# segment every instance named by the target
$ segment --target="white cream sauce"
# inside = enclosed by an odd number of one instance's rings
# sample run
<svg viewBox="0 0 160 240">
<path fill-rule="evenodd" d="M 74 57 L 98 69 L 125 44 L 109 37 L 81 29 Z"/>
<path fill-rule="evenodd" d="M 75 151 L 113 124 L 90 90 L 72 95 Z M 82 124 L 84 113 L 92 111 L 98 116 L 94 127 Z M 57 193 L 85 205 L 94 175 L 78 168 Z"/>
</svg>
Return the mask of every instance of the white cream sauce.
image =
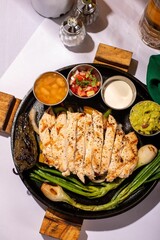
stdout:
<svg viewBox="0 0 160 240">
<path fill-rule="evenodd" d="M 128 106 L 131 102 L 133 97 L 133 93 L 131 88 L 128 83 L 125 82 L 120 80 L 116 80 L 108 84 L 105 90 L 104 91 L 104 99 L 106 103 L 107 104 L 111 107 L 119 109 L 122 109 Z"/>
</svg>

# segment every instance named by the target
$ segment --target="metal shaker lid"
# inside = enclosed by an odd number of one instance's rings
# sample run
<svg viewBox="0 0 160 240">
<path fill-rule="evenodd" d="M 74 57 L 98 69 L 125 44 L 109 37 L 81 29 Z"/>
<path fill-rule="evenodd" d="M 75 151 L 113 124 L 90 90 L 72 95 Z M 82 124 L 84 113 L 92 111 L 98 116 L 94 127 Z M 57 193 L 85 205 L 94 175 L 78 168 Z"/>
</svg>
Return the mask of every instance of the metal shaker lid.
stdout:
<svg viewBox="0 0 160 240">
<path fill-rule="evenodd" d="M 67 18 L 65 21 L 64 19 L 63 26 L 64 31 L 68 32 L 69 33 L 78 34 L 81 30 L 83 26 L 83 22 L 79 19 L 74 17 L 71 17 Z"/>
<path fill-rule="evenodd" d="M 96 0 L 78 0 L 77 3 L 77 9 L 85 15 L 92 14 L 96 9 Z"/>
</svg>

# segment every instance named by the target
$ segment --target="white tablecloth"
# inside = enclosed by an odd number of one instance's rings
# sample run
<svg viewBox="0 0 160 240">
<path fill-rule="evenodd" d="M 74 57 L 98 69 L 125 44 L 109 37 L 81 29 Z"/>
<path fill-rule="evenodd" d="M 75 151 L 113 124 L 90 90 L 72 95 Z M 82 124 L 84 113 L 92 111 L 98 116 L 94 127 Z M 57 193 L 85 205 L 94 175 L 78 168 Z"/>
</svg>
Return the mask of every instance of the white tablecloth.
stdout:
<svg viewBox="0 0 160 240">
<path fill-rule="evenodd" d="M 132 73 L 141 81 L 145 84 L 147 66 L 150 56 L 154 54 L 158 54 L 159 50 L 154 50 L 145 45 L 141 40 L 138 33 L 138 22 L 145 6 L 146 0 L 125 0 L 121 1 L 117 0 L 99 0 L 99 17 L 93 25 L 87 27 L 87 36 L 84 42 L 81 46 L 71 49 L 65 48 L 59 39 L 59 26 L 64 17 L 52 20 L 43 18 L 36 13 L 32 8 L 29 0 L 1 0 L 0 17 L 0 36 L 1 40 L 0 49 L 0 91 L 7 92 L 19 98 L 23 98 L 29 89 L 31 88 L 36 77 L 43 72 L 60 68 L 71 64 L 85 62 L 92 62 L 96 52 L 99 42 L 104 43 L 125 49 L 133 52 Z M 20 240 L 26 240 L 31 239 L 38 240 L 43 239 L 48 240 L 51 238 L 39 235 L 39 231 L 45 211 L 45 207 L 34 199 L 29 193 L 19 177 L 13 174 L 12 170 L 14 166 L 11 154 L 10 143 L 10 138 L 0 136 L 0 164 L 1 168 L 0 179 L 0 208 L 1 212 L 0 227 L 0 239 L 5 240 L 9 240 L 13 239 Z M 97 240 L 98 238 L 102 240 L 110 239 L 115 240 L 133 240 L 143 238 L 147 240 L 158 240 L 160 235 L 159 220 L 160 205 L 159 203 L 160 197 L 159 193 L 160 189 L 159 183 L 149 196 L 142 202 L 132 209 L 118 216 L 106 219 L 94 220 L 85 220 L 81 231 L 80 240 Z"/>
</svg>

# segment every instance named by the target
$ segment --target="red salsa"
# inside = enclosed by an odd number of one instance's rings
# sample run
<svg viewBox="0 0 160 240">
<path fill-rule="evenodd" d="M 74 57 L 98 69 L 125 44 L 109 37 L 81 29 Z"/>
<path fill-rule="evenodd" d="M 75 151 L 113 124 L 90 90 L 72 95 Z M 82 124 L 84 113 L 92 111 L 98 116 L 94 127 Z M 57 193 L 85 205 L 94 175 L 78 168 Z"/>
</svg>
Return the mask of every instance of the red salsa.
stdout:
<svg viewBox="0 0 160 240">
<path fill-rule="evenodd" d="M 89 69 L 91 70 L 83 71 L 76 70 L 74 74 L 72 75 L 69 83 L 71 91 L 75 94 L 81 97 L 89 97 L 95 95 L 99 89 L 101 84 L 99 80 L 97 79 L 95 74 L 93 73 L 92 72 L 93 69 Z"/>
</svg>

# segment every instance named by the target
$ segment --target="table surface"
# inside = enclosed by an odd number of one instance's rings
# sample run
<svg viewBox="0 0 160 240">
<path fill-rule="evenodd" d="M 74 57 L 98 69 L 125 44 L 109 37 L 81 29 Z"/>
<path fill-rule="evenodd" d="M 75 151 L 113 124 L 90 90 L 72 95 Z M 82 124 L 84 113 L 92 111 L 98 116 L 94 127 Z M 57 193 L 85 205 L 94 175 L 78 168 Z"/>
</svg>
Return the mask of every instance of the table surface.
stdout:
<svg viewBox="0 0 160 240">
<path fill-rule="evenodd" d="M 133 52 L 133 59 L 131 71 L 138 79 L 144 83 L 146 82 L 146 74 L 149 57 L 155 54 L 159 54 L 158 50 L 151 49 L 142 42 L 138 33 L 138 23 L 147 0 L 125 0 L 121 1 L 117 0 L 97 0 L 99 8 L 99 16 L 96 22 L 87 28 L 87 35 L 85 41 L 80 46 L 71 49 L 64 47 L 59 38 L 59 27 L 65 16 L 55 19 L 46 19 L 36 13 L 31 5 L 30 0 L 0 0 L 0 37 L 1 41 L 0 48 L 0 91 L 7 92 L 19 98 L 23 98 L 27 92 L 32 86 L 35 78 L 43 72 L 57 69 L 71 64 L 85 62 L 93 62 L 93 61 L 99 42 L 125 49 Z M 51 239 L 50 237 L 42 236 L 39 231 L 45 212 L 46 208 L 32 197 L 18 176 L 14 175 L 12 170 L 14 166 L 11 153 L 10 144 L 10 137 L 0 136 L 0 164 L 1 168 L 0 181 L 0 207 L 1 211 L 0 228 L 0 239 L 5 240 L 9 240 L 13 239 L 20 240 L 26 240 L 31 239 L 38 240 L 42 239 L 47 240 Z M 159 222 L 160 202 L 160 183 L 155 188 L 145 200 L 132 209 L 120 215 L 111 218 L 96 220 L 84 220 L 79 240 L 95 240 L 99 238 L 102 240 L 110 239 L 115 240 L 132 240 L 144 238 L 147 240 L 158 240 L 160 233 Z"/>
</svg>

